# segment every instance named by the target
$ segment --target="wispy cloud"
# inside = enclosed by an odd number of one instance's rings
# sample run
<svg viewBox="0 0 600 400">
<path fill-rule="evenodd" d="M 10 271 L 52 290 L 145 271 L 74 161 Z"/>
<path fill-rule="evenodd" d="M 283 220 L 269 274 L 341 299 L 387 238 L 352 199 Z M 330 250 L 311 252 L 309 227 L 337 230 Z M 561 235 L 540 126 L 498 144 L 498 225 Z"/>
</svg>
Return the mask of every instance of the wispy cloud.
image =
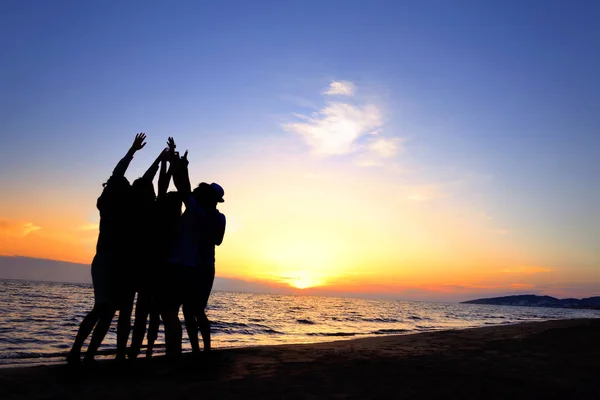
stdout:
<svg viewBox="0 0 600 400">
<path fill-rule="evenodd" d="M 41 229 L 41 227 L 37 226 L 31 222 L 20 222 L 12 221 L 4 219 L 0 219 L 0 233 L 7 236 L 18 237 L 23 237 L 28 235 L 33 232 L 37 231 Z"/>
<path fill-rule="evenodd" d="M 515 283 L 507 285 L 512 289 L 523 290 L 531 289 L 535 288 L 535 285 L 533 284 L 521 283 Z"/>
<path fill-rule="evenodd" d="M 348 81 L 332 81 L 326 89 L 321 94 L 328 95 L 333 95 L 354 96 L 356 88 L 354 84 Z"/>
<path fill-rule="evenodd" d="M 378 128 L 382 126 L 382 116 L 378 107 L 374 105 L 354 106 L 350 104 L 338 102 L 329 102 L 324 108 L 316 112 L 311 116 L 298 116 L 306 122 L 289 123 L 284 125 L 285 130 L 301 135 L 317 155 L 337 155 L 346 154 L 356 151 L 355 141 L 361 137 L 372 133 Z"/>
<path fill-rule="evenodd" d="M 356 161 L 357 165 L 364 166 L 381 166 L 384 160 L 396 156 L 401 150 L 402 139 L 398 138 L 392 138 L 376 137 L 367 141 L 363 147 L 360 155 Z"/>
<path fill-rule="evenodd" d="M 541 267 L 535 266 L 517 266 L 504 269 L 501 272 L 508 274 L 517 274 L 530 275 L 534 274 L 543 273 L 553 272 L 554 270 L 550 268 Z"/>
<path fill-rule="evenodd" d="M 325 156 L 356 154 L 356 163 L 365 166 L 372 166 L 381 165 L 383 159 L 394 157 L 400 151 L 402 139 L 394 137 L 387 137 L 382 135 L 383 113 L 379 105 L 367 102 L 361 103 L 352 98 L 352 101 L 326 101 L 324 107 L 310 115 L 294 114 L 298 121 L 284 124 L 284 129 L 302 137 L 307 144 L 311 147 L 313 154 Z M 354 96 L 356 88 L 352 82 L 344 81 L 334 81 L 321 93 L 326 96 L 335 95 Z"/>
<path fill-rule="evenodd" d="M 97 223 L 92 223 L 88 224 L 85 224 L 78 227 L 77 228 L 76 230 L 79 231 L 97 231 L 99 228 L 99 224 Z"/>
</svg>

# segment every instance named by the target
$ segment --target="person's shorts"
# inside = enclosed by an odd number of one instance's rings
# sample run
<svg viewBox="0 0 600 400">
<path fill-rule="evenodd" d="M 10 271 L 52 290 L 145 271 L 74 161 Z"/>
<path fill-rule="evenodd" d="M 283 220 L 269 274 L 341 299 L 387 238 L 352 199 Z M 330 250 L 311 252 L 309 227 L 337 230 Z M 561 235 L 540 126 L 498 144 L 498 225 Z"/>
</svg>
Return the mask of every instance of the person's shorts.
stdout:
<svg viewBox="0 0 600 400">
<path fill-rule="evenodd" d="M 160 312 L 171 311 L 179 308 L 183 301 L 183 290 L 182 286 L 184 267 L 177 264 L 167 263 L 157 275 L 159 278 L 154 288 L 154 296 L 157 308 Z"/>
<path fill-rule="evenodd" d="M 94 258 L 92 263 L 91 272 L 94 291 L 94 295 L 95 303 L 99 305 L 108 304 L 118 309 L 132 305 L 135 293 L 131 283 L 131 279 L 129 275 L 122 272 L 125 271 L 124 263 L 116 257 L 112 257 L 108 254 L 98 253 Z"/>
<path fill-rule="evenodd" d="M 109 262 L 96 254 L 92 263 L 91 271 L 94 293 L 94 298 L 95 304 L 101 305 L 106 304 L 113 303 L 115 290 L 111 285 L 112 283 L 111 274 L 107 264 Z"/>
<path fill-rule="evenodd" d="M 210 296 L 214 281 L 215 273 L 214 265 L 210 266 L 185 267 L 183 275 L 184 277 L 184 282 L 183 305 L 202 309 L 206 308 Z"/>
</svg>

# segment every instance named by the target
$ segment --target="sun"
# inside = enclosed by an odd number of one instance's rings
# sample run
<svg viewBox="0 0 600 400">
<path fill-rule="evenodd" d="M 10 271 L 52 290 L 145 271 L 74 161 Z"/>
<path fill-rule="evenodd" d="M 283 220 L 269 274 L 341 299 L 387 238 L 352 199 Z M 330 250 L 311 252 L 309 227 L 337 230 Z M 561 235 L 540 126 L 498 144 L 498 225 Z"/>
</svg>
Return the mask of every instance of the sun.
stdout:
<svg viewBox="0 0 600 400">
<path fill-rule="evenodd" d="M 324 285 L 326 283 L 324 279 L 309 272 L 305 271 L 291 273 L 288 277 L 281 279 L 286 283 L 295 288 L 300 289 L 305 289 Z"/>
</svg>

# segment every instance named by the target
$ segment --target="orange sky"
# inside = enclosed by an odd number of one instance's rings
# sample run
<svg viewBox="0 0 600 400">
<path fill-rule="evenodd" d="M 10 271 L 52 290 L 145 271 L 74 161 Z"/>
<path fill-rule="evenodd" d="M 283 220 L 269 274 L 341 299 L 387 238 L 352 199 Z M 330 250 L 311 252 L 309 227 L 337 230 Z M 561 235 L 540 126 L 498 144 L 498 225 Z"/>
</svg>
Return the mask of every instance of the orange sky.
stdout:
<svg viewBox="0 0 600 400">
<path fill-rule="evenodd" d="M 563 282 L 584 282 L 595 277 L 582 267 L 576 276 L 550 261 L 543 253 L 537 254 L 491 220 L 484 210 L 467 204 L 469 183 L 458 183 L 453 185 L 414 184 L 400 172 L 367 169 L 356 165 L 332 165 L 328 160 L 305 154 L 271 154 L 257 158 L 251 155 L 240 158 L 229 168 L 216 172 L 214 179 L 226 188 L 226 202 L 220 206 L 228 221 L 226 236 L 222 246 L 217 249 L 217 276 L 269 283 L 274 287 L 288 286 L 303 289 L 318 288 L 335 292 L 385 294 L 415 290 L 441 299 L 459 294 L 545 291 L 559 295 L 574 292 L 561 289 Z M 54 193 L 38 198 L 15 198 L 7 203 L 14 218 L 0 220 L 0 254 L 38 257 L 89 264 L 94 254 L 98 218 L 94 207 L 101 185 L 78 195 L 76 187 L 61 196 Z M 200 180 L 205 172 L 194 166 L 192 155 L 191 174 L 193 180 Z"/>
<path fill-rule="evenodd" d="M 180 149 L 190 149 L 190 174 L 193 182 L 218 181 L 225 189 L 225 203 L 220 206 L 228 218 L 224 243 L 217 251 L 217 276 L 265 283 L 275 288 L 320 289 L 334 292 L 397 295 L 417 291 L 423 299 L 504 293 L 529 292 L 580 297 L 600 294 L 599 251 L 592 245 L 593 225 L 589 220 L 583 231 L 576 223 L 583 220 L 575 208 L 560 209 L 560 215 L 551 212 L 556 205 L 544 199 L 524 207 L 516 199 L 529 202 L 539 194 L 532 187 L 530 196 L 499 191 L 491 173 L 446 165 L 443 159 L 414 158 L 419 140 L 406 138 L 393 129 L 381 130 L 395 114 L 387 108 L 381 96 L 360 97 L 355 83 L 335 80 L 321 92 L 323 107 L 309 115 L 282 115 L 271 132 L 238 131 L 228 133 L 236 140 L 222 141 L 219 133 L 198 134 L 189 130 L 176 137 Z M 99 219 L 95 204 L 104 182 L 133 139 L 134 132 L 114 136 L 112 141 L 98 141 L 93 150 L 80 159 L 44 161 L 45 152 L 16 175 L 7 175 L 4 186 L 11 189 L 0 193 L 0 255 L 19 255 L 89 264 L 94 254 Z M 165 131 L 148 132 L 148 145 L 136 155 L 127 174 L 131 181 L 142 174 L 164 145 Z"/>
</svg>

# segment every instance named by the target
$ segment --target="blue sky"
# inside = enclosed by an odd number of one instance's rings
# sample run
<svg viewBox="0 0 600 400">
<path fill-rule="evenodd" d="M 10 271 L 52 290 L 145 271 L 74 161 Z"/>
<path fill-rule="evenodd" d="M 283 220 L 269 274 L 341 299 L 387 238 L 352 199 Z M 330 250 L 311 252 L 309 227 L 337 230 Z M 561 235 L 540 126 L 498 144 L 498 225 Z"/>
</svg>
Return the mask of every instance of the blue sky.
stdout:
<svg viewBox="0 0 600 400">
<path fill-rule="evenodd" d="M 352 105 L 376 104 L 381 118 L 371 126 L 397 145 L 389 162 L 411 171 L 397 182 L 432 187 L 465 209 L 478 209 L 496 224 L 494 229 L 510 231 L 515 242 L 526 242 L 531 250 L 563 264 L 575 263 L 590 270 L 599 266 L 600 142 L 600 80 L 596 78 L 600 65 L 600 3 L 593 1 L 297 1 L 149 2 L 5 1 L 0 6 L 0 42 L 4 58 L 0 65 L 0 168 L 8 172 L 0 175 L 0 184 L 12 192 L 0 198 L 4 208 L 43 189 L 60 200 L 60 193 L 83 193 L 78 200 L 92 204 L 86 214 L 94 215 L 93 200 L 101 183 L 128 146 L 135 131 L 148 132 L 148 150 L 137 157 L 130 174 L 139 176 L 163 145 L 164 137 L 175 136 L 182 149 L 189 148 L 198 165 L 222 180 L 234 169 L 267 154 L 298 155 L 311 149 L 310 141 L 275 145 L 299 132 L 288 125 L 324 109 L 331 100 L 323 93 L 331 82 L 349 82 L 354 86 Z M 345 171 L 346 155 L 310 158 L 313 167 Z M 387 164 L 374 173 L 388 175 Z"/>
</svg>

